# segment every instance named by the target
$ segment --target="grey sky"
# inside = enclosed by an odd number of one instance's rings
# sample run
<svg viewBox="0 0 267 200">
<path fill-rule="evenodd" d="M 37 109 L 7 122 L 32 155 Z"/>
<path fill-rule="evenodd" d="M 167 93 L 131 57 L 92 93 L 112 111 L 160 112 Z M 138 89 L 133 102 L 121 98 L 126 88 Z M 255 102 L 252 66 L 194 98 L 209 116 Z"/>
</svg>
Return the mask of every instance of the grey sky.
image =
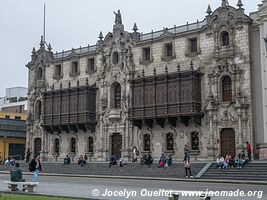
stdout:
<svg viewBox="0 0 267 200">
<path fill-rule="evenodd" d="M 97 40 L 100 30 L 103 31 L 104 36 L 111 30 L 114 22 L 114 16 L 113 11 L 121 10 L 123 23 L 126 30 L 131 31 L 134 23 L 136 22 L 140 32 L 148 32 L 162 29 L 164 27 L 173 27 L 173 25 L 182 25 L 187 22 L 195 22 L 204 19 L 208 4 L 210 4 L 213 10 L 221 5 L 221 0 L 26 0 L 0 0 L 0 56 L 1 60 L 0 69 L 0 96 L 4 96 L 5 88 L 16 86 L 27 86 L 27 69 L 25 66 L 30 60 L 31 51 L 33 46 L 38 47 L 43 28 L 43 4 L 46 3 L 46 41 L 51 43 L 54 52 L 58 51 L 67 50 L 90 44 L 94 44 Z M 246 14 L 257 10 L 257 5 L 262 1 L 258 0 L 243 0 L 243 2 Z M 228 0 L 232 6 L 236 6 L 238 0 Z"/>
</svg>

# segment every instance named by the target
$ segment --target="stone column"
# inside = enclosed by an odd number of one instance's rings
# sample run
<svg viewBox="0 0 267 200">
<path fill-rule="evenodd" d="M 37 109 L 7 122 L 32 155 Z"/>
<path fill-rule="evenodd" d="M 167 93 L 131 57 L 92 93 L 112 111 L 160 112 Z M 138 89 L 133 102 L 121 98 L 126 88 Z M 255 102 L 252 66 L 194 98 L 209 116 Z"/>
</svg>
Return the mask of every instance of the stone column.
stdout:
<svg viewBox="0 0 267 200">
<path fill-rule="evenodd" d="M 208 152 L 208 159 L 210 160 L 214 160 L 214 137 L 213 122 L 213 115 L 212 110 L 210 110 L 208 111 L 209 121 L 209 137 Z"/>
</svg>

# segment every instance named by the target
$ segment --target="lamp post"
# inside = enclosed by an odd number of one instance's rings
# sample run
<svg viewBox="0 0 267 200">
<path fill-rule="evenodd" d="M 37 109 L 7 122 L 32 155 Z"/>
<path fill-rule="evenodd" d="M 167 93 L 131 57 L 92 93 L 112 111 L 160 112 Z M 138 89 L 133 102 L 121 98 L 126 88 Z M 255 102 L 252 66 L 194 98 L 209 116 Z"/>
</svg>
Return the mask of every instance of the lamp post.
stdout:
<svg viewBox="0 0 267 200">
<path fill-rule="evenodd" d="M 4 136 L 4 163 L 6 159 L 6 140 L 7 136 Z"/>
<path fill-rule="evenodd" d="M 265 43 L 266 51 L 267 53 L 267 34 L 263 39 Z"/>
</svg>

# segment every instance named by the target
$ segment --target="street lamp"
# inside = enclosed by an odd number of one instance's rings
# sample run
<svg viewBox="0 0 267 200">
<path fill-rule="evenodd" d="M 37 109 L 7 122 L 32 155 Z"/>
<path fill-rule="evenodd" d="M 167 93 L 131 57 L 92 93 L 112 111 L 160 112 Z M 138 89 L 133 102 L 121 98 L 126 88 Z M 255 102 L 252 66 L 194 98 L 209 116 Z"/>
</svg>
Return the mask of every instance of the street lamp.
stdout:
<svg viewBox="0 0 267 200">
<path fill-rule="evenodd" d="M 263 38 L 265 43 L 266 51 L 267 53 L 267 34 L 266 37 Z"/>
<path fill-rule="evenodd" d="M 5 134 L 4 139 L 4 163 L 6 159 L 6 140 L 7 136 Z"/>
</svg>

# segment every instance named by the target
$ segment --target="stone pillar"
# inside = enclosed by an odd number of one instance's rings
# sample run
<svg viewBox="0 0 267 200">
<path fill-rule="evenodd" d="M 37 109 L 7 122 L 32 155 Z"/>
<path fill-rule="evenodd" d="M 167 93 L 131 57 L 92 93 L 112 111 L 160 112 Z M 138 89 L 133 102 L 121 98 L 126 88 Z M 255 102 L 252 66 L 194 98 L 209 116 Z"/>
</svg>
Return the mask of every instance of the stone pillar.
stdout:
<svg viewBox="0 0 267 200">
<path fill-rule="evenodd" d="M 238 123 L 238 134 L 237 132 L 238 136 L 235 138 L 238 138 L 237 145 L 236 150 L 237 148 L 237 152 L 241 152 L 243 149 L 243 139 L 242 124 L 242 114 L 240 110 L 240 108 L 237 109 Z"/>
<path fill-rule="evenodd" d="M 213 122 L 213 115 L 211 109 L 208 113 L 209 119 L 209 137 L 208 152 L 208 159 L 210 160 L 214 160 L 215 156 L 214 147 L 214 137 Z"/>
</svg>

